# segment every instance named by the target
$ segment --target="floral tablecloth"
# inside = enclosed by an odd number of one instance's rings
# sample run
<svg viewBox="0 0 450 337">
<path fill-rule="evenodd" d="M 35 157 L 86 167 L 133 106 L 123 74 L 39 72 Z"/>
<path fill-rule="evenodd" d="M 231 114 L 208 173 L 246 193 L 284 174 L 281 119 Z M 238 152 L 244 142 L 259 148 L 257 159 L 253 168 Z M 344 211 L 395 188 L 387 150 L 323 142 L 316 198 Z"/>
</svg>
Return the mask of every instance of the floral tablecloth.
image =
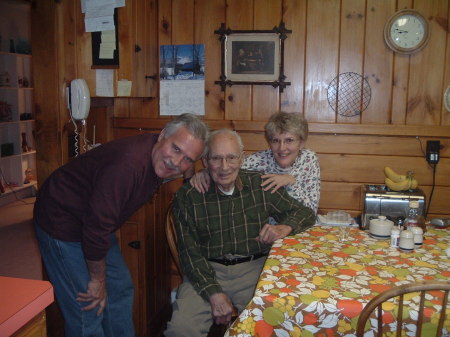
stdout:
<svg viewBox="0 0 450 337">
<path fill-rule="evenodd" d="M 373 297 L 395 285 L 405 284 L 423 280 L 450 280 L 450 260 L 444 250 L 450 246 L 450 230 L 429 228 L 425 234 L 423 246 L 411 252 L 403 252 L 395 248 L 390 248 L 390 240 L 377 240 L 355 227 L 351 229 L 349 240 L 342 242 L 338 241 L 338 227 L 316 225 L 305 232 L 276 241 L 267 259 L 256 288 L 254 297 L 229 329 L 225 336 L 236 336 L 240 337 L 255 336 L 263 337 L 270 336 L 300 336 L 304 337 L 315 336 L 354 336 L 359 315 L 364 307 Z M 439 298 L 432 298 L 426 300 L 427 309 L 421 336 L 430 336 L 438 320 Z M 383 306 L 384 312 L 383 316 L 385 336 L 394 336 L 396 325 L 396 313 L 393 305 Z M 417 315 L 418 296 L 409 298 L 405 297 L 409 305 L 403 315 L 406 320 Z M 416 336 L 416 327 L 412 324 L 404 324 L 403 336 Z M 450 332 L 450 309 L 448 309 L 443 334 Z M 366 328 L 365 336 L 374 336 L 376 328 L 372 328 L 369 324 Z"/>
</svg>

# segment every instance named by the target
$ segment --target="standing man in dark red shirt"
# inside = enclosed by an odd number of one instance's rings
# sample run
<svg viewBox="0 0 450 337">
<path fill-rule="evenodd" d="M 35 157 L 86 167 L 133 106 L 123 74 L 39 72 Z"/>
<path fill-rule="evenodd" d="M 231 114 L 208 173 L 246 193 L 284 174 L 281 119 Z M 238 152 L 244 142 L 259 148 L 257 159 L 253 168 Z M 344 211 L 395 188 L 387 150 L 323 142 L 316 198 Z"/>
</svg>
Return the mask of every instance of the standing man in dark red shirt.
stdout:
<svg viewBox="0 0 450 337">
<path fill-rule="evenodd" d="M 159 135 L 143 134 L 109 142 L 85 153 L 53 172 L 39 189 L 34 209 L 34 220 L 38 242 L 46 270 L 55 291 L 56 297 L 64 317 L 66 337 L 135 336 L 132 317 L 133 297 L 133 283 L 128 269 L 120 252 L 114 232 L 155 193 L 164 179 L 181 175 L 192 168 L 194 163 L 202 156 L 208 132 L 207 126 L 193 114 L 184 114 L 169 122 Z"/>
</svg>

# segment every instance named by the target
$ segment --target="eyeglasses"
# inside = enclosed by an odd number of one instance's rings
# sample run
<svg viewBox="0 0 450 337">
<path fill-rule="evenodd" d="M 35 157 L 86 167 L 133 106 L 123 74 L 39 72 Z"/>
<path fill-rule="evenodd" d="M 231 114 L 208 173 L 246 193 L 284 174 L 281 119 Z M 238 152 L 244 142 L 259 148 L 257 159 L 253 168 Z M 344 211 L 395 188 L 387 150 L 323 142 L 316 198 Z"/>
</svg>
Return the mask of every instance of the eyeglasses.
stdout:
<svg viewBox="0 0 450 337">
<path fill-rule="evenodd" d="M 296 143 L 300 140 L 298 139 L 291 138 L 281 139 L 277 138 L 273 138 L 269 140 L 270 144 L 274 145 L 278 145 L 283 144 L 283 143 L 287 145 L 291 145 Z"/>
<path fill-rule="evenodd" d="M 228 164 L 234 165 L 239 163 L 241 157 L 240 155 L 230 154 L 228 155 L 224 156 L 226 157 L 215 155 L 209 156 L 208 159 L 211 163 L 212 164 L 217 166 L 222 164 L 224 159 Z"/>
</svg>

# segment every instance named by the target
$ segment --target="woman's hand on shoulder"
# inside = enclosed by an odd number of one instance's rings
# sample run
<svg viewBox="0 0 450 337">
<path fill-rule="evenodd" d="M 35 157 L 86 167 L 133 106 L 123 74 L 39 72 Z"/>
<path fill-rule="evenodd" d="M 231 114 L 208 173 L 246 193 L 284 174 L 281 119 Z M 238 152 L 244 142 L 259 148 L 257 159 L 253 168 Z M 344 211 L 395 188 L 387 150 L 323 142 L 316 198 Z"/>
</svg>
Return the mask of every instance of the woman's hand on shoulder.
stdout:
<svg viewBox="0 0 450 337">
<path fill-rule="evenodd" d="M 191 177 L 190 182 L 191 186 L 195 188 L 198 192 L 203 193 L 204 193 L 209 189 L 210 183 L 210 177 L 208 172 L 207 169 L 202 169 L 202 170 L 196 173 Z"/>
<path fill-rule="evenodd" d="M 263 181 L 264 180 L 261 185 L 263 187 L 264 191 L 269 191 L 270 189 L 272 194 L 273 193 L 277 191 L 280 187 L 283 187 L 289 185 L 294 184 L 296 180 L 294 179 L 296 178 L 291 175 L 287 174 L 266 174 L 262 175 L 262 177 Z"/>
</svg>

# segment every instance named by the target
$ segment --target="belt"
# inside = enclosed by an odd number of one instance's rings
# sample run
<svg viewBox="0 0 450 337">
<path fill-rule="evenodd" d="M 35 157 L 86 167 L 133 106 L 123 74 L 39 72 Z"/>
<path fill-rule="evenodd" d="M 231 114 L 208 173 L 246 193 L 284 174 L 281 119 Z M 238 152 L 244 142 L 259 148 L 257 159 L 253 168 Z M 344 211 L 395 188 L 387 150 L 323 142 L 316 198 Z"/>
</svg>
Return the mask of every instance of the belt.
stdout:
<svg viewBox="0 0 450 337">
<path fill-rule="evenodd" d="M 215 258 L 209 259 L 209 261 L 218 263 L 222 264 L 226 266 L 233 265 L 258 259 L 262 257 L 267 256 L 267 253 L 259 253 L 253 255 L 242 257 L 236 257 L 230 258 L 226 257 L 222 258 Z"/>
</svg>

